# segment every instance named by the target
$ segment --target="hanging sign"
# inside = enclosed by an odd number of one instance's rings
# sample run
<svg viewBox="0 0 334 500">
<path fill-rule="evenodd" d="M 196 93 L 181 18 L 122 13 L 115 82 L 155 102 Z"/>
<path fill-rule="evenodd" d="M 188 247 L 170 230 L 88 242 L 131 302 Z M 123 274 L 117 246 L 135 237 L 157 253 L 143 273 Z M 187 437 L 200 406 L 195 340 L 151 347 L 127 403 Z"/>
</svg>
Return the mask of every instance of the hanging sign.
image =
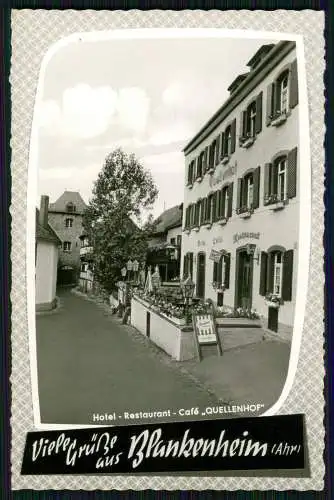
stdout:
<svg viewBox="0 0 334 500">
<path fill-rule="evenodd" d="M 223 255 L 223 251 L 214 249 L 211 249 L 211 250 L 210 254 L 209 259 L 215 261 L 213 262 L 219 263 L 220 260 L 222 255 Z"/>
<path fill-rule="evenodd" d="M 201 351 L 201 346 L 206 345 L 216 345 L 217 349 L 218 355 L 222 355 L 222 350 L 219 337 L 217 332 L 213 314 L 193 314 L 193 326 L 198 357 L 200 360 L 202 356 Z"/>
</svg>

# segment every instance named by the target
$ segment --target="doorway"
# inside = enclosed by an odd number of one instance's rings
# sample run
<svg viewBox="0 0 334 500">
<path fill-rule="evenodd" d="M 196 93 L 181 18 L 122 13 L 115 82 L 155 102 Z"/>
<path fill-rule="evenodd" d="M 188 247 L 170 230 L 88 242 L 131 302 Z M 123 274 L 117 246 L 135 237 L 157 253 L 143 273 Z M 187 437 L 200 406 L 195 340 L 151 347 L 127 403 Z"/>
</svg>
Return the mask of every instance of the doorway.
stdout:
<svg viewBox="0 0 334 500">
<path fill-rule="evenodd" d="M 248 250 L 244 249 L 237 250 L 236 263 L 236 283 L 235 290 L 236 288 L 235 301 L 235 307 L 250 310 L 252 306 L 252 299 L 253 277 L 253 256 L 246 251 Z"/>
<path fill-rule="evenodd" d="M 206 297 L 205 296 L 205 272 L 206 260 L 205 253 L 199 252 L 197 258 L 197 282 L 196 293 L 197 297 L 202 298 Z"/>
</svg>

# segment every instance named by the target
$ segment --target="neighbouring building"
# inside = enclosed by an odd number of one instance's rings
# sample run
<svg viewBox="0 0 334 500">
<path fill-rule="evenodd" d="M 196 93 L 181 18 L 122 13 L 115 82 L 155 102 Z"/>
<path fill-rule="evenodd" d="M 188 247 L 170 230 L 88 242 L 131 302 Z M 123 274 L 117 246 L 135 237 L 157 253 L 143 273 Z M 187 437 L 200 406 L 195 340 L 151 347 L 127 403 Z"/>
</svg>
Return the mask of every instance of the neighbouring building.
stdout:
<svg viewBox="0 0 334 500">
<path fill-rule="evenodd" d="M 78 192 L 65 191 L 55 202 L 50 204 L 49 211 L 49 222 L 56 232 L 61 240 L 61 248 L 59 256 L 57 284 L 77 284 L 79 279 L 80 267 L 80 238 L 83 229 L 82 222 L 83 213 L 86 207 L 85 203 L 81 196 Z"/>
<path fill-rule="evenodd" d="M 163 282 L 180 281 L 180 263 L 182 232 L 182 222 L 183 204 L 165 210 L 154 222 L 154 228 L 152 236 L 149 241 L 149 245 L 146 262 L 147 266 L 151 266 L 153 271 L 158 265 L 160 276 Z"/>
<path fill-rule="evenodd" d="M 268 327 L 274 331 L 293 330 L 298 254 L 299 214 L 299 187 L 298 183 L 299 153 L 298 88 L 296 47 L 294 42 L 283 41 L 276 44 L 265 45 L 260 48 L 247 64 L 249 71 L 237 77 L 229 87 L 230 95 L 224 104 L 184 148 L 186 170 L 184 202 L 182 252 L 182 273 L 191 275 L 196 284 L 196 295 L 233 308 L 254 309 L 268 319 Z M 279 308 L 268 307 L 273 304 L 274 299 Z"/>
<path fill-rule="evenodd" d="M 48 208 L 49 200 L 48 196 L 41 196 L 40 210 L 36 209 L 36 230 L 35 253 L 36 266 L 35 271 L 35 293 L 36 311 L 44 311 L 53 309 L 56 305 L 56 286 L 57 276 L 58 252 L 61 242 L 57 235 L 48 222 Z"/>
<path fill-rule="evenodd" d="M 82 292 L 87 293 L 93 291 L 94 282 L 93 269 L 94 264 L 93 259 L 93 247 L 89 240 L 87 233 L 84 230 L 80 236 L 80 270 L 79 287 Z"/>
</svg>

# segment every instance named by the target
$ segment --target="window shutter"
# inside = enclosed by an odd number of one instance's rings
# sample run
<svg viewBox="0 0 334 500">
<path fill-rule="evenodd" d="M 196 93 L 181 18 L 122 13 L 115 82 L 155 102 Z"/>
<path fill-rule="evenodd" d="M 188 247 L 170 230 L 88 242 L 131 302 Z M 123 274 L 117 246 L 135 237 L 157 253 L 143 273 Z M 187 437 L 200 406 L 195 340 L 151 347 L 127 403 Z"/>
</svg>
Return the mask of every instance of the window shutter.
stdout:
<svg viewBox="0 0 334 500">
<path fill-rule="evenodd" d="M 289 99 L 289 104 L 290 108 L 294 108 L 298 103 L 298 84 L 297 63 L 297 59 L 296 59 L 292 62 L 291 66 L 290 71 Z"/>
<path fill-rule="evenodd" d="M 260 166 L 259 166 L 254 170 L 253 175 L 253 183 L 254 187 L 253 198 L 253 208 L 258 208 L 259 206 L 259 199 L 260 179 Z"/>
<path fill-rule="evenodd" d="M 267 278 L 267 292 L 273 293 L 274 277 L 274 257 L 273 253 L 269 253 L 268 256 Z"/>
<path fill-rule="evenodd" d="M 282 292 L 282 296 L 283 300 L 288 301 L 292 301 L 292 289 L 293 267 L 293 250 L 289 250 L 284 253 L 283 262 L 283 273 Z"/>
<path fill-rule="evenodd" d="M 231 255 L 229 252 L 225 257 L 226 261 L 225 259 L 226 264 L 225 265 L 225 279 L 224 284 L 226 289 L 230 288 L 229 287 L 230 281 L 230 267 Z"/>
<path fill-rule="evenodd" d="M 185 254 L 183 258 L 183 277 L 186 277 L 187 269 L 187 255 Z"/>
<path fill-rule="evenodd" d="M 245 134 L 245 111 L 242 111 L 240 114 L 239 132 L 239 145 L 241 144 Z"/>
<path fill-rule="evenodd" d="M 267 87 L 267 93 L 266 112 L 266 125 L 268 126 L 271 124 L 273 111 L 274 111 L 273 107 L 274 97 L 275 85 L 276 84 L 272 83 Z"/>
<path fill-rule="evenodd" d="M 263 92 L 260 92 L 256 99 L 256 111 L 255 126 L 255 130 L 256 134 L 260 133 L 262 129 L 262 102 Z"/>
<path fill-rule="evenodd" d="M 219 219 L 221 218 L 222 210 L 222 191 L 220 190 L 218 191 L 217 192 L 217 219 Z"/>
<path fill-rule="evenodd" d="M 228 211 L 227 213 L 228 217 L 231 217 L 232 215 L 233 197 L 233 182 L 229 184 L 228 189 L 229 198 L 228 203 Z"/>
<path fill-rule="evenodd" d="M 212 206 L 212 210 L 211 219 L 214 223 L 217 219 L 217 214 L 216 216 L 217 206 L 217 197 L 218 191 L 217 191 L 213 193 L 213 196 L 212 201 L 213 199 Z"/>
<path fill-rule="evenodd" d="M 206 172 L 207 164 L 207 148 L 205 148 L 204 152 L 203 150 L 202 163 L 202 175 Z"/>
<path fill-rule="evenodd" d="M 292 198 L 296 196 L 297 182 L 297 147 L 293 149 L 288 153 L 288 161 L 287 190 L 287 194 L 288 198 Z"/>
<path fill-rule="evenodd" d="M 193 279 L 193 253 L 190 253 L 189 256 L 189 261 L 188 265 L 189 267 L 188 271 L 190 274 L 191 279 Z"/>
<path fill-rule="evenodd" d="M 236 145 L 236 120 L 235 118 L 232 122 L 231 127 L 231 153 L 232 155 L 235 151 Z"/>
<path fill-rule="evenodd" d="M 261 252 L 261 257 L 260 278 L 260 287 L 259 291 L 260 295 L 265 296 L 267 291 L 267 282 L 268 262 L 268 254 L 265 252 Z"/>
<path fill-rule="evenodd" d="M 242 190 L 242 178 L 240 178 L 238 179 L 237 192 L 237 208 L 240 208 L 241 206 L 241 202 L 242 202 L 241 198 Z"/>
<path fill-rule="evenodd" d="M 218 165 L 220 161 L 220 145 L 219 143 L 220 137 L 219 135 L 216 139 L 216 148 L 215 161 L 215 165 Z"/>
<path fill-rule="evenodd" d="M 270 173 L 272 166 L 272 164 L 270 163 L 266 163 L 264 167 L 264 205 L 268 205 L 269 204 L 268 200 L 266 203 L 265 198 L 265 197 L 270 195 L 271 194 L 270 179 Z"/>
<path fill-rule="evenodd" d="M 224 155 L 224 132 L 222 132 L 220 136 L 220 159 L 222 159 Z"/>
<path fill-rule="evenodd" d="M 218 263 L 214 261 L 213 266 L 213 282 L 217 282 L 218 280 Z"/>
</svg>

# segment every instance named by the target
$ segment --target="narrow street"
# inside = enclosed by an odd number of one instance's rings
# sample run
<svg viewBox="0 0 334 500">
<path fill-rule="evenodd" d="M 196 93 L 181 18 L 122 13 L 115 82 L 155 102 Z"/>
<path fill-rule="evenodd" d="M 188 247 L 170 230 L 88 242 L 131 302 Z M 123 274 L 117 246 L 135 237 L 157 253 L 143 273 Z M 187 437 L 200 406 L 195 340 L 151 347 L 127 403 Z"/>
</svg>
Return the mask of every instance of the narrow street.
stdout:
<svg viewBox="0 0 334 500">
<path fill-rule="evenodd" d="M 217 404 L 217 399 L 182 372 L 170 361 L 168 356 L 160 352 L 130 326 L 121 325 L 118 319 L 109 314 L 92 302 L 73 294 L 70 290 L 63 290 L 58 293 L 60 300 L 60 306 L 55 312 L 38 315 L 36 324 L 39 391 L 41 418 L 41 423 L 70 424 L 88 424 L 101 423 L 105 425 L 142 423 L 153 419 L 129 420 L 124 419 L 124 412 L 171 411 L 171 417 L 164 420 L 185 420 L 187 416 L 178 416 L 178 409 L 203 408 Z M 117 421 L 96 422 L 93 418 L 94 414 L 112 414 L 117 413 Z M 189 416 L 190 420 L 200 417 Z"/>
</svg>

